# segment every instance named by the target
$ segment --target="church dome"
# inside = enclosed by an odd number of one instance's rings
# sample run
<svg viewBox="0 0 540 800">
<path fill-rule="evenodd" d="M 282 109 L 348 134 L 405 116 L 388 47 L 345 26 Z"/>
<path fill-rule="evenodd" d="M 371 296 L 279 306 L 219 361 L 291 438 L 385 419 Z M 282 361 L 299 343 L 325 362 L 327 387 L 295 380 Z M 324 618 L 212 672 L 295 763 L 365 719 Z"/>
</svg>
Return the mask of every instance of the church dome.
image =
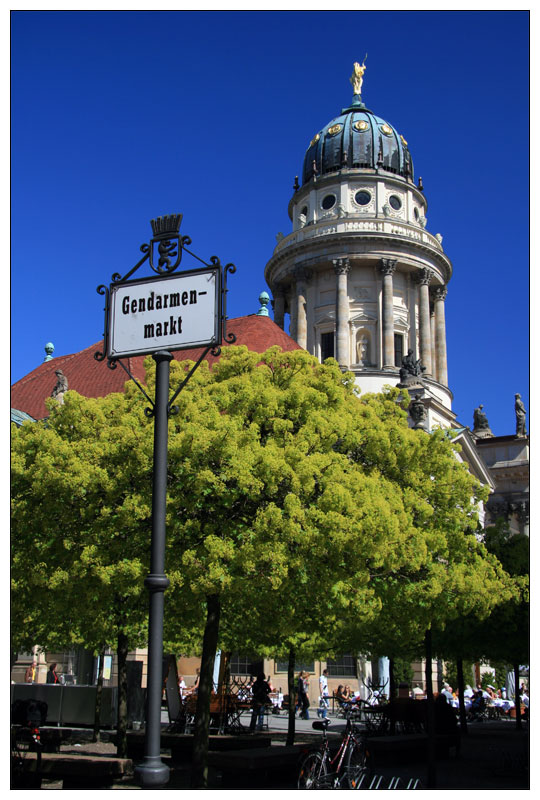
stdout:
<svg viewBox="0 0 540 800">
<path fill-rule="evenodd" d="M 405 140 L 392 125 L 366 108 L 362 102 L 359 95 L 355 95 L 351 107 L 342 110 L 339 116 L 331 120 L 312 140 L 305 154 L 302 177 L 302 185 L 307 184 L 313 177 L 348 169 L 376 169 L 401 176 L 412 181 L 414 179 L 412 159 Z"/>
</svg>

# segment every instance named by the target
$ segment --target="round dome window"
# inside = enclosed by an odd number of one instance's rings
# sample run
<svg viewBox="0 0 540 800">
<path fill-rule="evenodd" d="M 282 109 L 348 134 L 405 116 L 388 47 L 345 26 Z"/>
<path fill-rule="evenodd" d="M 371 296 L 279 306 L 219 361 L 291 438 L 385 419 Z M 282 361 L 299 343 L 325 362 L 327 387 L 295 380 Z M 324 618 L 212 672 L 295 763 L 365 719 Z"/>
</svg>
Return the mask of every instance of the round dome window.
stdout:
<svg viewBox="0 0 540 800">
<path fill-rule="evenodd" d="M 391 195 L 389 198 L 389 203 L 391 207 L 395 210 L 399 210 L 402 206 L 402 202 L 400 198 L 396 195 Z"/>
<path fill-rule="evenodd" d="M 363 206 L 368 204 L 371 200 L 371 195 L 368 191 L 363 190 L 356 192 L 354 199 L 357 204 Z"/>
<path fill-rule="evenodd" d="M 327 194 L 323 199 L 321 203 L 321 207 L 325 210 L 329 210 L 335 205 L 336 201 L 336 196 L 333 194 Z"/>
</svg>

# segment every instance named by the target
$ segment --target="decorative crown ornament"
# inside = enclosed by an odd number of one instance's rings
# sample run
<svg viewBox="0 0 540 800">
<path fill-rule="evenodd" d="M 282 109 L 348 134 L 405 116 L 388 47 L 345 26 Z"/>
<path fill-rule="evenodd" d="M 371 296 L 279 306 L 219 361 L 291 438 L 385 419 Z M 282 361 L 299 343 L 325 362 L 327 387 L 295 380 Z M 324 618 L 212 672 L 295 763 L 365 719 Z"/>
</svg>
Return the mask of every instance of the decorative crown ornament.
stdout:
<svg viewBox="0 0 540 800">
<path fill-rule="evenodd" d="M 178 236 L 180 226 L 183 216 L 182 214 L 172 214 L 170 215 L 161 216 L 151 220 L 152 231 L 154 235 L 154 239 L 160 239 Z"/>
<path fill-rule="evenodd" d="M 150 265 L 153 271 L 159 274 L 166 272 L 172 272 L 179 266 L 182 256 L 182 243 L 180 239 L 179 229 L 183 216 L 182 214 L 173 214 L 169 215 L 161 216 L 151 220 L 152 231 L 154 235 L 150 243 L 149 250 L 149 257 Z M 155 251 L 155 247 L 157 247 L 157 257 Z"/>
</svg>

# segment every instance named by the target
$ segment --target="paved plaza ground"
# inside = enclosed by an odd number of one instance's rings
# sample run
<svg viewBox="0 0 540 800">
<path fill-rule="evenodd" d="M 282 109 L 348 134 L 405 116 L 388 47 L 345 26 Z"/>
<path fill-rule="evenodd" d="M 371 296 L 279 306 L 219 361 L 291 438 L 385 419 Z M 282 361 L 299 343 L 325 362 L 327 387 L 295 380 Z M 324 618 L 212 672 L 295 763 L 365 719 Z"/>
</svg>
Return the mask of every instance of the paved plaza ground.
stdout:
<svg viewBox="0 0 540 800">
<path fill-rule="evenodd" d="M 529 723 L 523 724 L 521 731 L 516 730 L 515 721 L 508 720 L 494 721 L 487 720 L 468 725 L 468 735 L 462 737 L 459 755 L 452 748 L 448 755 L 437 760 L 436 790 L 525 790 L 529 788 Z M 420 752 L 399 752 L 399 733 L 396 737 L 397 748 L 385 753 L 375 753 L 372 774 L 382 777 L 380 788 L 387 787 L 391 778 L 399 777 L 401 787 L 405 788 L 410 778 L 419 780 L 423 789 L 427 789 L 427 763 Z M 268 772 L 256 774 L 251 785 L 239 780 L 235 791 L 246 790 L 253 792 L 295 790 L 294 770 L 274 768 Z M 63 752 L 115 756 L 116 747 L 105 734 L 101 742 L 95 743 L 89 742 L 89 732 L 81 732 L 78 742 L 76 736 L 61 748 Z M 269 715 L 269 731 L 249 737 L 270 737 L 272 748 L 284 747 L 288 721 L 286 716 Z M 297 719 L 295 742 L 315 747 L 321 735 L 312 729 L 313 716 L 309 721 Z M 174 766 L 167 789 L 190 789 L 189 759 Z M 234 775 L 225 783 L 219 769 L 210 769 L 210 790 L 235 789 Z M 125 779 L 113 785 L 112 789 L 135 790 L 139 788 L 132 779 Z M 339 734 L 345 725 L 343 720 L 331 718 L 330 731 Z M 59 789 L 62 785 L 59 781 L 43 780 L 42 789 Z M 165 750 L 162 757 L 166 760 L 169 754 Z"/>
</svg>

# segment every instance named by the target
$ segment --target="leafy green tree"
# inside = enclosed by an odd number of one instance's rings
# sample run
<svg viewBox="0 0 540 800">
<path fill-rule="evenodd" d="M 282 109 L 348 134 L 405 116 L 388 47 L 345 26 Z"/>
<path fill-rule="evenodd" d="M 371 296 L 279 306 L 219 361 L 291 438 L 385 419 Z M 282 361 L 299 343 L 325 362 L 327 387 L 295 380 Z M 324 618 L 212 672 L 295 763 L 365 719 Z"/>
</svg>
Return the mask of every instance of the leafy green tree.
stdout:
<svg viewBox="0 0 540 800">
<path fill-rule="evenodd" d="M 212 669 L 216 648 L 273 651 L 292 659 L 368 650 L 373 644 L 394 658 L 403 653 L 400 638 L 415 646 L 434 620 L 489 603 L 479 580 L 499 594 L 501 576 L 468 530 L 475 524 L 474 498 L 480 492 L 443 435 L 410 430 L 396 391 L 358 398 L 352 374 L 343 374 L 333 359 L 322 365 L 302 350 L 284 354 L 276 347 L 261 355 L 231 346 L 211 371 L 204 362 L 178 397 L 178 414 L 169 419 L 169 443 L 166 571 L 171 583 L 165 595 L 165 637 L 168 650 L 187 653 L 202 650 L 194 755 L 196 783 L 204 786 Z M 152 429 L 143 413 L 146 403 L 130 383 L 123 394 L 90 401 L 68 391 L 63 406 L 53 408 L 47 425 L 26 425 L 14 434 L 13 581 L 14 626 L 18 643 L 81 643 L 97 649 L 116 640 L 119 654 L 146 641 L 147 596 L 142 584 L 149 564 L 151 493 Z M 183 377 L 191 362 L 171 363 L 171 387 Z M 148 358 L 147 385 L 152 394 L 156 368 Z M 38 594 L 44 600 L 41 612 L 29 601 Z"/>
<path fill-rule="evenodd" d="M 27 649 L 37 642 L 49 651 L 82 645 L 98 654 L 107 645 L 117 649 L 119 668 L 119 754 L 125 754 L 127 685 L 125 663 L 129 649 L 146 644 L 147 632 L 147 594 L 142 583 L 148 571 L 151 489 L 148 478 L 151 467 L 152 442 L 142 405 L 131 389 L 124 394 L 112 394 L 105 398 L 89 399 L 69 391 L 62 406 L 50 400 L 50 415 L 46 423 L 28 423 L 12 433 L 12 627 L 13 647 Z"/>
<path fill-rule="evenodd" d="M 195 596 L 206 602 L 208 613 L 206 629 L 212 648 L 219 639 L 218 620 L 221 626 L 221 649 L 230 649 L 233 639 L 247 651 L 272 647 L 285 657 L 292 653 L 299 658 L 333 652 L 340 644 L 339 632 L 353 616 L 367 619 L 378 612 L 380 604 L 369 582 L 371 569 L 392 563 L 404 568 L 408 551 L 407 540 L 415 535 L 404 495 L 391 479 L 376 470 L 368 471 L 350 455 L 360 442 L 359 430 L 378 423 L 368 404 L 357 398 L 352 375 L 343 375 L 335 361 L 321 365 L 304 351 L 283 354 L 275 347 L 260 356 L 241 348 L 228 348 L 212 372 L 202 369 L 182 393 L 170 440 L 169 467 L 172 476 L 169 506 L 171 517 L 178 521 L 177 535 L 169 536 L 169 546 L 181 559 L 182 580 L 190 587 L 190 604 Z M 204 726 L 203 706 L 210 676 L 204 680 L 205 664 L 213 664 L 213 651 L 207 660 L 204 651 L 199 695 L 201 730 Z M 197 765 L 204 762 L 204 750 L 194 754 Z M 175 607 L 175 619 L 183 620 L 182 607 Z"/>
</svg>

